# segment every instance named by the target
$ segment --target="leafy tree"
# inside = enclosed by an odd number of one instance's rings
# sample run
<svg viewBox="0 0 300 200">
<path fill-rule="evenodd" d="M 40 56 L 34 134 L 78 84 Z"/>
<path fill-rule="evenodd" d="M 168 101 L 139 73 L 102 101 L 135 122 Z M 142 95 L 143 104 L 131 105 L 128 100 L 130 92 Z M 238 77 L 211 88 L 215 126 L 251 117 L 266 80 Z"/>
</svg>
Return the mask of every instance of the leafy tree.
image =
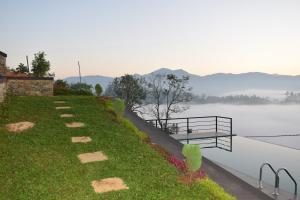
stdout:
<svg viewBox="0 0 300 200">
<path fill-rule="evenodd" d="M 29 71 L 28 67 L 26 66 L 22 63 L 20 63 L 16 69 L 15 72 L 20 73 L 28 73 Z"/>
<path fill-rule="evenodd" d="M 103 90 L 102 89 L 101 85 L 100 84 L 96 84 L 95 87 L 95 91 L 97 96 L 100 96 Z"/>
<path fill-rule="evenodd" d="M 131 75 L 125 75 L 118 78 L 115 78 L 111 84 L 107 87 L 106 91 L 106 95 L 108 95 L 120 98 L 124 100 L 126 105 L 130 110 L 135 111 L 139 111 L 137 110 L 141 105 L 143 100 L 145 99 L 146 95 L 145 91 L 142 85 L 142 80 L 135 77 Z"/>
<path fill-rule="evenodd" d="M 34 60 L 32 62 L 32 71 L 34 76 L 41 77 L 45 76 L 50 69 L 50 62 L 46 60 L 45 56 L 47 55 L 43 52 L 39 52 L 35 54 L 34 55 Z"/>
<path fill-rule="evenodd" d="M 166 74 L 168 75 L 161 74 L 157 74 L 149 78 L 147 85 L 147 95 L 151 102 L 150 107 L 150 113 L 157 119 L 160 127 L 167 131 L 167 120 L 161 120 L 164 118 L 169 119 L 173 113 L 177 113 L 182 112 L 188 109 L 189 107 L 183 104 L 192 100 L 192 95 L 191 90 L 192 88 L 187 86 L 189 78 L 190 77 L 184 76 L 180 78 L 173 74 Z"/>
</svg>

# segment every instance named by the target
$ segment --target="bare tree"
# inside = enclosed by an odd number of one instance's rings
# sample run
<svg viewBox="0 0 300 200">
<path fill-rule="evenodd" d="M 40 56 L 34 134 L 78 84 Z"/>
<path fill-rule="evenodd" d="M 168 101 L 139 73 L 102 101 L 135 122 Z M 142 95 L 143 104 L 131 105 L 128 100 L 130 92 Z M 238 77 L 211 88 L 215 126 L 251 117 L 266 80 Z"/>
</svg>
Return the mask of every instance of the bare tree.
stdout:
<svg viewBox="0 0 300 200">
<path fill-rule="evenodd" d="M 192 100 L 192 95 L 191 90 L 192 88 L 187 85 L 189 78 L 188 76 L 184 76 L 180 78 L 173 74 L 169 74 L 165 75 L 161 74 L 157 74 L 149 78 L 147 82 L 147 96 L 151 103 L 150 106 L 150 112 L 157 120 L 161 128 L 167 129 L 167 121 L 171 116 L 172 114 L 182 112 L 188 109 L 190 107 L 183 104 L 188 102 Z"/>
</svg>

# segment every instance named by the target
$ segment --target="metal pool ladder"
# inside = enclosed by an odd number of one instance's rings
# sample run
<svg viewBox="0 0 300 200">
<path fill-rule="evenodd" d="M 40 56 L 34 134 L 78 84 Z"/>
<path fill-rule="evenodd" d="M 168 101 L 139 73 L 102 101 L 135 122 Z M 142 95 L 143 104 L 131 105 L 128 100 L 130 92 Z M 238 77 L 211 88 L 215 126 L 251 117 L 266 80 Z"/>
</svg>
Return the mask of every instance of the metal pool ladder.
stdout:
<svg viewBox="0 0 300 200">
<path fill-rule="evenodd" d="M 260 168 L 259 179 L 259 185 L 258 187 L 261 191 L 263 187 L 262 182 L 262 176 L 263 168 L 266 166 L 268 166 L 274 174 L 275 176 L 275 185 L 274 192 L 272 193 L 274 196 L 278 196 L 279 194 L 279 184 L 280 180 L 279 177 L 279 173 L 282 171 L 286 172 L 286 173 L 290 178 L 293 182 L 295 187 L 294 190 L 294 197 L 298 196 L 297 195 L 297 183 L 293 177 L 286 168 L 279 168 L 276 172 L 270 163 L 266 162 L 262 164 Z"/>
</svg>

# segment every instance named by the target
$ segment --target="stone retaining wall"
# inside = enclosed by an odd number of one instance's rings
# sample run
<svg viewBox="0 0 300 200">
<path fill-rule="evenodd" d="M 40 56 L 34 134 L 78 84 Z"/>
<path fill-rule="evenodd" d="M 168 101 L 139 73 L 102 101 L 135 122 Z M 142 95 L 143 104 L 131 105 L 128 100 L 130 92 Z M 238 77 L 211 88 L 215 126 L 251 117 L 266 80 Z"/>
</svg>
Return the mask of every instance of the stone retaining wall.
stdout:
<svg viewBox="0 0 300 200">
<path fill-rule="evenodd" d="M 6 86 L 7 92 L 13 95 L 20 96 L 53 96 L 53 78 L 49 78 L 49 77 L 45 78 L 25 77 L 6 77 Z"/>
<path fill-rule="evenodd" d="M 0 103 L 3 102 L 6 92 L 5 87 L 5 80 L 0 78 Z"/>
<path fill-rule="evenodd" d="M 7 54 L 4 53 L 0 51 L 0 75 L 3 74 L 5 74 L 6 70 L 6 60 Z"/>
</svg>

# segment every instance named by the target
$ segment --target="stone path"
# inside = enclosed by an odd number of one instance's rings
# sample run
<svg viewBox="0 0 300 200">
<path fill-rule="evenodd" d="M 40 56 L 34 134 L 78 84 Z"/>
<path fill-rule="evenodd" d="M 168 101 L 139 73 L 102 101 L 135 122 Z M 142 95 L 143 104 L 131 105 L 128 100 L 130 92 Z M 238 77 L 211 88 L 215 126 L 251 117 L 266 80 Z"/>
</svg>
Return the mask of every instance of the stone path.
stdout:
<svg viewBox="0 0 300 200">
<path fill-rule="evenodd" d="M 93 188 L 96 193 L 102 193 L 106 192 L 122 190 L 129 189 L 129 188 L 124 182 L 121 178 L 114 177 L 112 178 L 107 178 L 99 180 L 93 180 L 91 184 Z M 98 151 L 96 152 L 84 153 L 77 155 L 78 158 L 82 164 L 94 162 L 96 162 L 108 160 L 108 158 L 102 151 Z M 85 136 L 80 136 L 76 137 L 72 137 L 71 140 L 72 143 L 88 143 L 92 141 L 91 137 Z M 85 127 L 85 124 L 81 122 L 73 122 L 69 123 L 65 123 L 65 126 L 71 128 L 78 128 Z M 60 110 L 71 109 L 71 107 L 69 106 L 58 106 L 55 110 Z M 71 118 L 75 116 L 72 114 L 61 114 L 60 117 L 63 118 Z M 61 104 L 66 103 L 65 101 L 54 101 L 54 103 Z"/>
<path fill-rule="evenodd" d="M 67 103 L 64 101 L 54 101 L 54 103 L 59 104 Z"/>
<path fill-rule="evenodd" d="M 103 161 L 108 160 L 107 156 L 101 151 L 96 151 L 98 152 L 86 153 L 80 154 L 78 155 L 78 159 L 79 159 L 81 163 L 87 163 L 99 161 Z"/>
<path fill-rule="evenodd" d="M 67 106 L 60 106 L 55 108 L 57 109 L 55 110 L 60 110 L 71 109 L 71 107 Z"/>
<path fill-rule="evenodd" d="M 84 136 L 80 136 L 82 137 L 72 137 L 71 139 L 72 143 L 87 143 L 92 141 L 90 137 Z"/>
<path fill-rule="evenodd" d="M 61 114 L 60 117 L 63 118 L 71 118 L 75 116 L 72 114 Z"/>
<path fill-rule="evenodd" d="M 81 122 L 70 122 L 72 123 L 68 123 L 64 124 L 67 126 L 65 127 L 74 128 L 80 128 L 85 126 L 85 124 Z"/>
<path fill-rule="evenodd" d="M 34 127 L 35 125 L 34 123 L 26 121 L 22 122 L 8 124 L 6 125 L 6 129 L 10 132 L 14 132 L 18 133 L 23 131 Z"/>
<path fill-rule="evenodd" d="M 108 178 L 96 181 L 92 181 L 92 187 L 93 187 L 95 192 L 98 193 L 102 193 L 112 191 L 114 191 L 128 189 L 130 188 L 125 184 L 124 183 L 122 179 L 114 177 L 115 178 Z"/>
</svg>

